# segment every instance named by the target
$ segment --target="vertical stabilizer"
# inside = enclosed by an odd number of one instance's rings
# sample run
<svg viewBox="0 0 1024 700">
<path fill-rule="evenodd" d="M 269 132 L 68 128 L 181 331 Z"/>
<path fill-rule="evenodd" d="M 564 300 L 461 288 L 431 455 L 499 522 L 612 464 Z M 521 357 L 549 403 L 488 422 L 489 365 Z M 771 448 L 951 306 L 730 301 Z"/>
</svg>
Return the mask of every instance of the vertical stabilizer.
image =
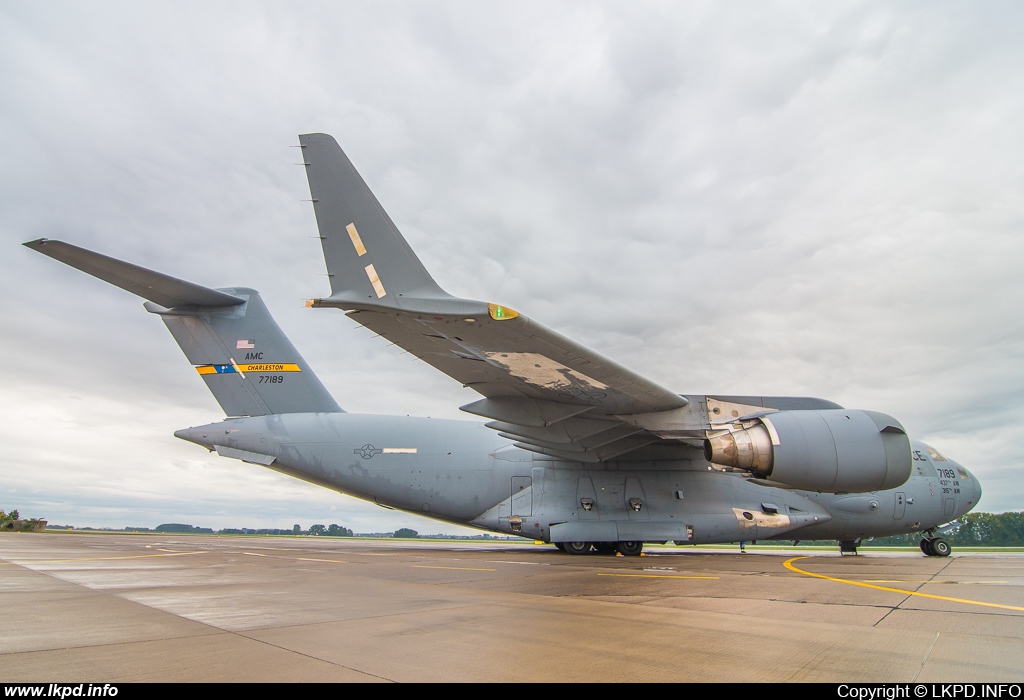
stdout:
<svg viewBox="0 0 1024 700">
<path fill-rule="evenodd" d="M 56 240 L 40 239 L 24 245 L 148 300 L 144 308 L 160 316 L 189 360 L 203 379 L 228 416 L 243 416 L 314 412 L 343 412 L 273 319 L 257 291 L 247 288 L 211 289 Z"/>
<path fill-rule="evenodd" d="M 201 307 L 166 309 L 151 303 L 145 305 L 147 310 L 159 315 L 228 416 L 245 416 L 308 412 L 341 412 L 340 408 L 276 323 L 256 290 L 244 288 L 218 290 L 245 300 L 242 304 L 228 307 Z"/>
</svg>

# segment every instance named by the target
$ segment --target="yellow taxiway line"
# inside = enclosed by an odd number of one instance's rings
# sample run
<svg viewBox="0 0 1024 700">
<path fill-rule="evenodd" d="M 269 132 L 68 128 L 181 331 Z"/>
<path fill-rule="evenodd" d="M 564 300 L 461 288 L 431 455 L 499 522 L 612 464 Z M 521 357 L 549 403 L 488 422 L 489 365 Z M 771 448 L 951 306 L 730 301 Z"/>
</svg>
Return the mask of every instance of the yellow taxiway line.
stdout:
<svg viewBox="0 0 1024 700">
<path fill-rule="evenodd" d="M 865 579 L 864 582 L 869 583 L 889 583 L 912 584 L 926 584 L 949 585 L 1008 585 L 1009 581 L 1004 580 L 1000 581 L 961 581 L 939 580 L 895 580 L 873 579 Z"/>
<path fill-rule="evenodd" d="M 802 559 L 814 558 L 810 556 L 793 557 L 784 562 L 784 566 L 789 570 L 812 577 L 856 586 L 938 600 L 1024 612 L 1024 607 L 1013 606 L 930 594 L 902 589 L 883 586 L 862 582 L 828 576 L 807 571 L 794 566 L 792 562 Z"/>
</svg>

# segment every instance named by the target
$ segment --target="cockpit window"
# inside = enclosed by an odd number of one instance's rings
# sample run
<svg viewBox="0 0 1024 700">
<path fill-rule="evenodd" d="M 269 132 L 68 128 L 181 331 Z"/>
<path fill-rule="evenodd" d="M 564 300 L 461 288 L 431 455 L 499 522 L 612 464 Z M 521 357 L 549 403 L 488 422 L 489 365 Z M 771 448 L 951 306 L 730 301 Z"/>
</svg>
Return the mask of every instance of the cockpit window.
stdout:
<svg viewBox="0 0 1024 700">
<path fill-rule="evenodd" d="M 969 479 L 968 471 L 962 467 L 958 466 L 957 469 L 961 480 L 965 480 Z"/>
<path fill-rule="evenodd" d="M 927 450 L 933 461 L 937 462 L 941 462 L 948 461 L 946 457 L 932 447 L 926 447 Z"/>
</svg>

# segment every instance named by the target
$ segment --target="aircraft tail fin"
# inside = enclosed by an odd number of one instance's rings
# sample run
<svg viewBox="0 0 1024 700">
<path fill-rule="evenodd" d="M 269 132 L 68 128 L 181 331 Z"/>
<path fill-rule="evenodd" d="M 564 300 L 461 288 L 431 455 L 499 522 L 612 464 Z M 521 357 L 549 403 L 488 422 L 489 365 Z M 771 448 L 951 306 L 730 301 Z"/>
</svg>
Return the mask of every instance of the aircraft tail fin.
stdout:
<svg viewBox="0 0 1024 700">
<path fill-rule="evenodd" d="M 145 308 L 160 317 L 228 416 L 246 416 L 304 412 L 343 412 L 276 323 L 256 290 L 245 288 L 210 289 L 59 241 L 40 239 L 24 245 L 146 299 Z"/>
<path fill-rule="evenodd" d="M 402 297 L 425 299 L 451 298 L 437 285 L 333 137 L 324 133 L 299 135 L 300 142 L 332 290 L 332 299 L 371 306 L 401 306 Z"/>
</svg>

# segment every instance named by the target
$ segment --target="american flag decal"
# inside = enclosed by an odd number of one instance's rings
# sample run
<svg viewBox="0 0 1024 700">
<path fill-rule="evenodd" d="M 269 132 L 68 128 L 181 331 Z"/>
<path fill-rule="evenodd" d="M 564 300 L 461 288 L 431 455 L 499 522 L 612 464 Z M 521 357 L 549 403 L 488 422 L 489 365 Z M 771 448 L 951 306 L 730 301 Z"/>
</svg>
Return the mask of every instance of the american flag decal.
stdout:
<svg viewBox="0 0 1024 700">
<path fill-rule="evenodd" d="M 253 349 L 255 346 L 254 341 L 246 339 L 238 339 L 236 345 L 236 349 Z"/>
</svg>

